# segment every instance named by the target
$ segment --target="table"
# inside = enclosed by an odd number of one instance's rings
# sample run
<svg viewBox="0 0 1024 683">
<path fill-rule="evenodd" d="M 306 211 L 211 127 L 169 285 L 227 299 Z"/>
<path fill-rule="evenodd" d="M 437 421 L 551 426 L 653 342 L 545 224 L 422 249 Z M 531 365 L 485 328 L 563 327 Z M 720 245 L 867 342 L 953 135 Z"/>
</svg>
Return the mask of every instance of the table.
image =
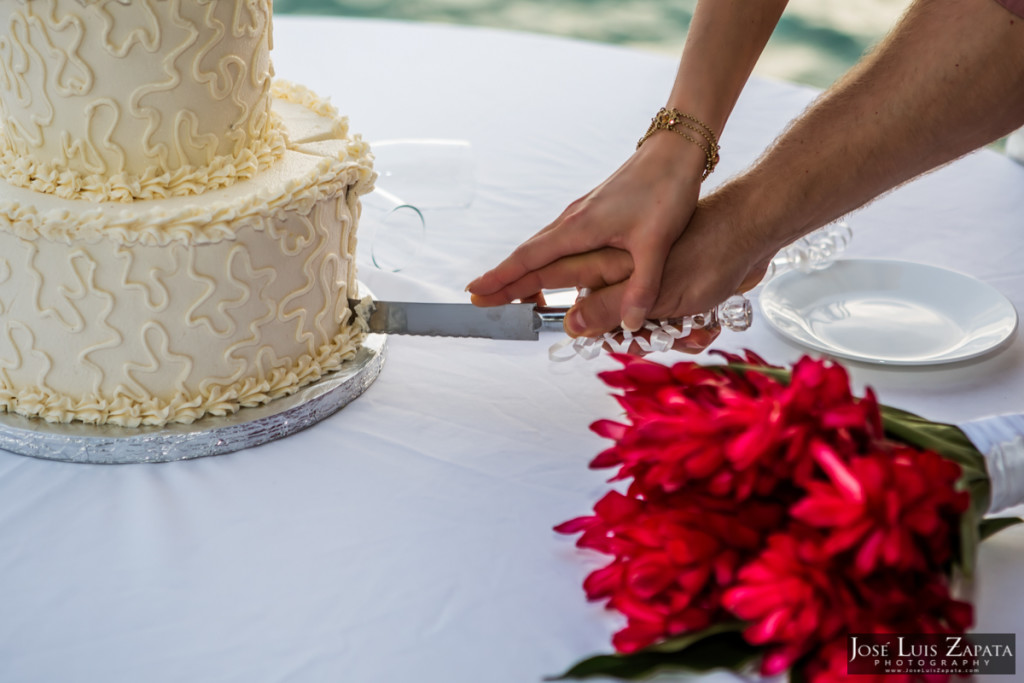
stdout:
<svg viewBox="0 0 1024 683">
<path fill-rule="evenodd" d="M 606 650 L 619 618 L 585 601 L 579 584 L 602 559 L 579 551 L 550 527 L 587 511 L 605 490 L 605 475 L 586 468 L 605 443 L 587 430 L 593 420 L 617 415 L 616 405 L 594 374 L 613 365 L 607 358 L 553 365 L 547 348 L 562 337 L 552 332 L 536 343 L 392 337 L 383 373 L 367 393 L 324 422 L 285 440 L 229 455 L 161 465 L 95 466 L 42 461 L 0 452 L 0 681 L 22 683 L 63 681 L 354 682 L 526 683 L 560 671 L 583 656 Z M 428 233 L 420 258 L 398 274 L 375 270 L 361 254 L 361 278 L 379 297 L 464 302 L 463 285 L 607 175 L 627 155 L 668 90 L 676 65 L 671 58 L 569 40 L 491 30 L 359 20 L 277 17 L 273 51 L 277 74 L 329 96 L 367 139 L 460 138 L 473 143 L 478 191 L 471 208 L 427 211 Z M 1024 249 L 1019 232 L 1024 214 L 1024 168 L 992 151 L 981 151 L 905 186 L 849 218 L 856 234 L 849 256 L 904 258 L 958 269 L 995 285 L 1024 311 Z M 1024 343 L 1018 338 L 996 355 L 948 367 L 901 370 L 848 363 L 858 389 L 871 384 L 883 401 L 954 423 L 1002 412 L 1024 412 Z M 744 92 L 723 138 L 723 160 L 711 180 L 717 183 L 747 165 L 815 94 L 805 87 L 754 79 Z M 981 555 L 977 630 L 1014 633 L 1021 624 L 1024 598 L 1015 587 L 1024 568 L 1024 532 L 1012 528 L 984 545 Z M 755 350 L 773 363 L 790 363 L 804 352 L 756 321 L 747 333 L 723 333 L 718 348 Z M 703 680 L 735 680 L 724 673 Z"/>
</svg>

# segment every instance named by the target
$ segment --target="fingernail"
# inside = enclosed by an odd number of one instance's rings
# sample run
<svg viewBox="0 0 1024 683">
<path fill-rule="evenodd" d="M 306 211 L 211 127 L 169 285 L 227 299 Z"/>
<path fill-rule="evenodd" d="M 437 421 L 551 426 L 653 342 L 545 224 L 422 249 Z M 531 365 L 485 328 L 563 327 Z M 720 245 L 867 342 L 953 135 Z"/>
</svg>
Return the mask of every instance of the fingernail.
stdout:
<svg viewBox="0 0 1024 683">
<path fill-rule="evenodd" d="M 626 314 L 621 323 L 622 328 L 633 332 L 639 330 L 643 325 L 646 315 L 646 310 L 636 307 L 627 308 Z"/>
<path fill-rule="evenodd" d="M 585 331 L 586 325 L 581 311 L 577 308 L 570 311 L 566 317 L 564 325 L 566 329 L 566 331 L 572 335 L 578 335 Z"/>
</svg>

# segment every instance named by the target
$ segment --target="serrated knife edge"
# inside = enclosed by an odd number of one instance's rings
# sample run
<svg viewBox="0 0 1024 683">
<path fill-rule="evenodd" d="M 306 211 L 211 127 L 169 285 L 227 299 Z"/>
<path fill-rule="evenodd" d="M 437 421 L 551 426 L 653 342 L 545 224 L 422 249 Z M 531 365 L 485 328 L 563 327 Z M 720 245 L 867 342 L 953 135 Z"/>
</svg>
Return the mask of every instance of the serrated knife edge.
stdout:
<svg viewBox="0 0 1024 683">
<path fill-rule="evenodd" d="M 561 329 L 567 308 L 540 306 L 533 304 L 510 304 L 492 307 L 479 307 L 471 304 L 381 301 L 370 302 L 369 328 L 371 332 L 404 335 L 483 338 L 511 340 L 537 340 L 541 329 Z M 349 300 L 354 311 L 361 302 L 357 300 Z"/>
</svg>

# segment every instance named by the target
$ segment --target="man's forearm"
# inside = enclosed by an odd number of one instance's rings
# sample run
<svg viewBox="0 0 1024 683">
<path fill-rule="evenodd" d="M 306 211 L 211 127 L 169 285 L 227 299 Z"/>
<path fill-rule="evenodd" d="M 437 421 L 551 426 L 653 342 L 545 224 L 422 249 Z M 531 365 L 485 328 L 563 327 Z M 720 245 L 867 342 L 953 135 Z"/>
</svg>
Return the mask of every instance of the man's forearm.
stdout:
<svg viewBox="0 0 1024 683">
<path fill-rule="evenodd" d="M 719 191 L 719 199 L 735 205 L 736 218 L 760 234 L 757 241 L 769 240 L 766 250 L 775 249 L 856 208 L 904 182 L 994 140 L 1024 123 L 1024 22 L 991 0 L 917 0 L 883 43 L 801 115 L 752 168 Z"/>
</svg>

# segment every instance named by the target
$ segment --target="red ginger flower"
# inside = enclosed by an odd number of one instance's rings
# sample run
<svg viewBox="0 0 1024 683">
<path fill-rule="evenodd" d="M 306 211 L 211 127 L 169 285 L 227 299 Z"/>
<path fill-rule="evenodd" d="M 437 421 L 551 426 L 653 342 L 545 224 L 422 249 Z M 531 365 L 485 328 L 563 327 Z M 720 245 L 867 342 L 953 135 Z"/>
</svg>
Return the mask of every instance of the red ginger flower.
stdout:
<svg viewBox="0 0 1024 683">
<path fill-rule="evenodd" d="M 968 493 L 955 491 L 955 486 L 961 472 L 958 465 L 932 452 L 920 451 L 898 444 L 883 444 L 879 450 L 846 463 L 827 447 L 819 447 L 814 454 L 828 474 L 827 479 L 807 483 L 807 496 L 791 508 L 792 516 L 803 523 L 829 531 L 823 549 L 829 554 L 849 553 L 856 573 L 863 576 L 884 567 L 921 571 L 938 571 L 949 561 L 955 548 L 952 543 L 960 517 L 969 503 Z"/>
<path fill-rule="evenodd" d="M 952 599 L 945 574 L 886 570 L 868 578 L 856 575 L 841 557 L 830 556 L 815 530 L 791 528 L 792 535 L 781 533 L 771 537 L 765 552 L 741 569 L 737 583 L 723 593 L 722 605 L 749 625 L 743 634 L 749 643 L 768 646 L 762 660 L 762 674 L 775 676 L 802 661 L 811 681 L 845 681 L 846 659 L 831 661 L 830 644 L 841 643 L 845 657 L 846 636 L 851 633 L 963 633 L 973 622 L 973 610 L 969 604 Z"/>
<path fill-rule="evenodd" d="M 762 554 L 741 570 L 737 584 L 725 591 L 722 604 L 735 615 L 750 624 L 743 634 L 749 643 L 773 645 L 762 660 L 762 674 L 775 675 L 788 669 L 800 658 L 820 644 L 838 637 L 848 622 L 848 616 L 855 608 L 855 596 L 848 585 L 830 572 L 833 568 L 817 546 L 815 538 L 799 539 L 795 536 L 780 533 L 772 536 Z"/>
<path fill-rule="evenodd" d="M 847 455 L 858 451 L 867 442 L 882 435 L 877 405 L 872 394 L 859 401 L 850 394 L 848 378 L 842 367 L 804 359 L 795 366 L 789 385 L 760 372 L 742 372 L 727 368 L 711 369 L 688 361 L 669 367 L 631 356 L 617 356 L 624 368 L 600 375 L 608 384 L 624 391 L 618 398 L 630 423 L 625 424 L 603 419 L 591 425 L 594 432 L 617 442 L 591 462 L 592 468 L 619 467 L 616 479 L 632 478 L 643 491 L 659 490 L 669 493 L 693 487 L 714 495 L 744 500 L 752 496 L 792 497 L 786 491 L 809 477 L 814 464 L 807 456 L 809 442 L 816 439 Z M 755 355 L 750 360 L 763 364 Z"/>
<path fill-rule="evenodd" d="M 611 563 L 591 573 L 583 584 L 589 600 L 606 600 L 608 606 L 627 616 L 627 626 L 614 636 L 613 643 L 619 652 L 632 652 L 667 637 L 703 629 L 725 616 L 720 603 L 722 589 L 733 582 L 741 565 L 760 550 L 765 535 L 781 521 L 785 511 L 783 505 L 753 501 L 739 508 L 707 496 L 664 496 L 655 500 L 635 499 L 612 490 L 595 505 L 595 515 L 570 520 L 555 529 L 563 533 L 583 532 L 576 545 L 615 556 Z"/>
</svg>

